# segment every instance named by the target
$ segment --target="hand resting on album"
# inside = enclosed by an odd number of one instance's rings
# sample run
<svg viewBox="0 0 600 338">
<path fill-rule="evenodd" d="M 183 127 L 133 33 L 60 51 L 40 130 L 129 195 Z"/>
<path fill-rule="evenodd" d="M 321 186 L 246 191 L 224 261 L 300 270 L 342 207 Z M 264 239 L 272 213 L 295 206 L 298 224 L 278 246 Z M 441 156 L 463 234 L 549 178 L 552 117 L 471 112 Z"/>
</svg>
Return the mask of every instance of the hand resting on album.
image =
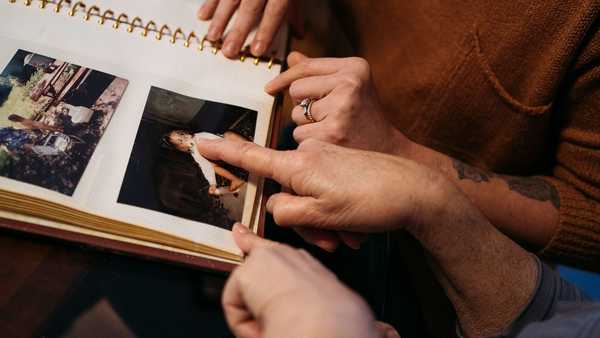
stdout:
<svg viewBox="0 0 600 338">
<path fill-rule="evenodd" d="M 347 58 L 309 58 L 298 52 L 292 52 L 288 58 L 289 69 L 267 84 L 265 90 L 270 94 L 274 95 L 288 88 L 292 100 L 297 104 L 292 111 L 292 119 L 298 126 L 294 131 L 293 136 L 298 143 L 310 138 L 348 147 L 379 152 L 398 154 L 411 145 L 410 141 L 387 120 L 371 77 L 370 67 L 366 60 L 357 57 Z M 312 100 L 309 109 L 312 116 L 307 116 L 305 108 L 300 103 L 306 99 Z"/>
<path fill-rule="evenodd" d="M 211 20 L 207 36 L 210 41 L 215 41 L 224 38 L 222 52 L 226 57 L 235 58 L 244 47 L 244 43 L 253 29 L 258 25 L 258 29 L 255 36 L 250 45 L 250 52 L 256 56 L 260 56 L 267 52 L 275 37 L 288 15 L 292 28 L 297 32 L 302 32 L 303 25 L 300 7 L 300 1 L 290 0 L 246 0 L 242 1 L 226 0 L 206 0 L 197 13 L 198 18 L 202 20 Z M 230 30 L 223 36 L 236 11 L 237 15 Z"/>
</svg>

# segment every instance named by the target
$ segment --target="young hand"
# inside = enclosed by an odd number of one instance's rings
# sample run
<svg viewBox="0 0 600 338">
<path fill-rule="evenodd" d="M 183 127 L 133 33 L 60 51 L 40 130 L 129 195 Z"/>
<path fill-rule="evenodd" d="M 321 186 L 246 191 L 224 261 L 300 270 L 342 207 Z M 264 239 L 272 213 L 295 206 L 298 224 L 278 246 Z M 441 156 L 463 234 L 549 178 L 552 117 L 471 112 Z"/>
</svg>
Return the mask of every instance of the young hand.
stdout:
<svg viewBox="0 0 600 338">
<path fill-rule="evenodd" d="M 244 226 L 237 224 L 233 230 L 234 238 L 239 246 L 248 256 L 244 264 L 235 270 L 230 277 L 223 292 L 222 303 L 227 321 L 236 337 L 245 338 L 270 338 L 289 337 L 374 338 L 378 336 L 372 314 L 367 305 L 361 298 L 340 283 L 336 277 L 306 252 L 260 238 L 251 233 Z"/>
<path fill-rule="evenodd" d="M 256 56 L 261 56 L 267 51 L 288 13 L 292 14 L 291 19 L 292 27 L 297 28 L 301 26 L 300 10 L 296 8 L 299 2 L 292 0 L 207 0 L 200 8 L 197 15 L 202 20 L 212 20 L 208 31 L 207 38 L 212 41 L 219 40 L 223 35 L 236 10 L 238 11 L 234 25 L 225 38 L 222 53 L 229 58 L 235 58 L 239 53 L 250 32 L 258 25 L 258 30 L 251 44 L 251 53 Z"/>
<path fill-rule="evenodd" d="M 310 138 L 353 148 L 389 153 L 396 153 L 411 145 L 411 142 L 388 122 L 385 116 L 372 81 L 369 65 L 363 58 L 348 58 L 340 59 L 330 58 L 312 59 L 294 51 L 288 58 L 289 69 L 270 82 L 265 89 L 269 94 L 275 94 L 287 88 L 293 100 L 298 103 L 307 98 L 314 100 L 310 108 L 314 122 L 305 116 L 304 108 L 299 105 L 292 110 L 292 118 L 298 126 L 294 132 L 294 137 L 299 143 Z"/>
</svg>

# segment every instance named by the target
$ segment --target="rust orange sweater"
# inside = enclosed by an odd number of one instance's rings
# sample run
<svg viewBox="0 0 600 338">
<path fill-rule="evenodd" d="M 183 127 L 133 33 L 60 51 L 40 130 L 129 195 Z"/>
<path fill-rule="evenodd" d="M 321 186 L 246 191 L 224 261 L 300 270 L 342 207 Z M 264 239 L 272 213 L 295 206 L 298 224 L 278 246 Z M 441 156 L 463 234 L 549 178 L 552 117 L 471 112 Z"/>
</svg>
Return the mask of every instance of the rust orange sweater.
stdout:
<svg viewBox="0 0 600 338">
<path fill-rule="evenodd" d="M 542 252 L 543 256 L 600 271 L 600 2 L 596 0 L 553 0 L 539 1 L 509 0 L 437 1 L 433 0 L 379 1 L 375 4 L 370 1 L 338 1 L 338 5 L 359 54 L 371 61 L 377 88 L 394 124 L 415 141 L 477 166 L 497 173 L 522 176 L 541 175 L 557 187 L 560 197 L 560 225 L 552 241 Z"/>
</svg>

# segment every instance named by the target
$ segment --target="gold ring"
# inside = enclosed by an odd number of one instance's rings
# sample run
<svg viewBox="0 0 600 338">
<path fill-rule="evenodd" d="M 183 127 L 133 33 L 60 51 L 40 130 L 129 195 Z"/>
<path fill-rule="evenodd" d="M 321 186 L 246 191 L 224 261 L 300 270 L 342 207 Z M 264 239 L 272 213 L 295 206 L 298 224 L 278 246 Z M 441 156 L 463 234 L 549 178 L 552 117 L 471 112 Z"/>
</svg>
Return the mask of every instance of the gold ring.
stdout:
<svg viewBox="0 0 600 338">
<path fill-rule="evenodd" d="M 301 101 L 300 105 L 304 110 L 304 116 L 307 121 L 311 123 L 313 123 L 317 122 L 314 118 L 311 111 L 312 103 L 313 105 L 314 100 L 307 98 L 306 98 Z"/>
</svg>

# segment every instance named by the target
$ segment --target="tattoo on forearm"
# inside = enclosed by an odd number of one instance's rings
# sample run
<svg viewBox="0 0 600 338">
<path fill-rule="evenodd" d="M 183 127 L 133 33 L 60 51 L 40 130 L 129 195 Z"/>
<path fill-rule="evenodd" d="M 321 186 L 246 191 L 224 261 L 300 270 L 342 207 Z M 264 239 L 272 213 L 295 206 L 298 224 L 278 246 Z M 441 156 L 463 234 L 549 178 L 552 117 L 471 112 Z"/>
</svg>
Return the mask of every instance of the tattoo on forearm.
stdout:
<svg viewBox="0 0 600 338">
<path fill-rule="evenodd" d="M 454 159 L 453 161 L 453 165 L 458 174 L 458 178 L 461 180 L 468 179 L 466 180 L 471 180 L 477 183 L 485 182 L 489 182 L 493 175 L 485 171 L 467 164 L 458 160 Z"/>
<path fill-rule="evenodd" d="M 500 178 L 506 182 L 510 190 L 518 193 L 523 196 L 542 202 L 548 201 L 552 203 L 555 208 L 560 208 L 560 198 L 557 189 L 552 185 L 546 181 L 538 177 L 522 177 L 500 176 L 469 165 L 453 158 L 453 166 L 457 172 L 459 180 L 470 180 L 478 183 L 485 182 L 489 182 L 492 178 L 496 177 Z"/>
<path fill-rule="evenodd" d="M 542 179 L 537 177 L 509 177 L 505 178 L 510 190 L 517 192 L 522 195 L 542 202 L 549 201 L 553 204 L 556 209 L 560 208 L 560 198 L 557 190 L 554 186 Z"/>
</svg>

